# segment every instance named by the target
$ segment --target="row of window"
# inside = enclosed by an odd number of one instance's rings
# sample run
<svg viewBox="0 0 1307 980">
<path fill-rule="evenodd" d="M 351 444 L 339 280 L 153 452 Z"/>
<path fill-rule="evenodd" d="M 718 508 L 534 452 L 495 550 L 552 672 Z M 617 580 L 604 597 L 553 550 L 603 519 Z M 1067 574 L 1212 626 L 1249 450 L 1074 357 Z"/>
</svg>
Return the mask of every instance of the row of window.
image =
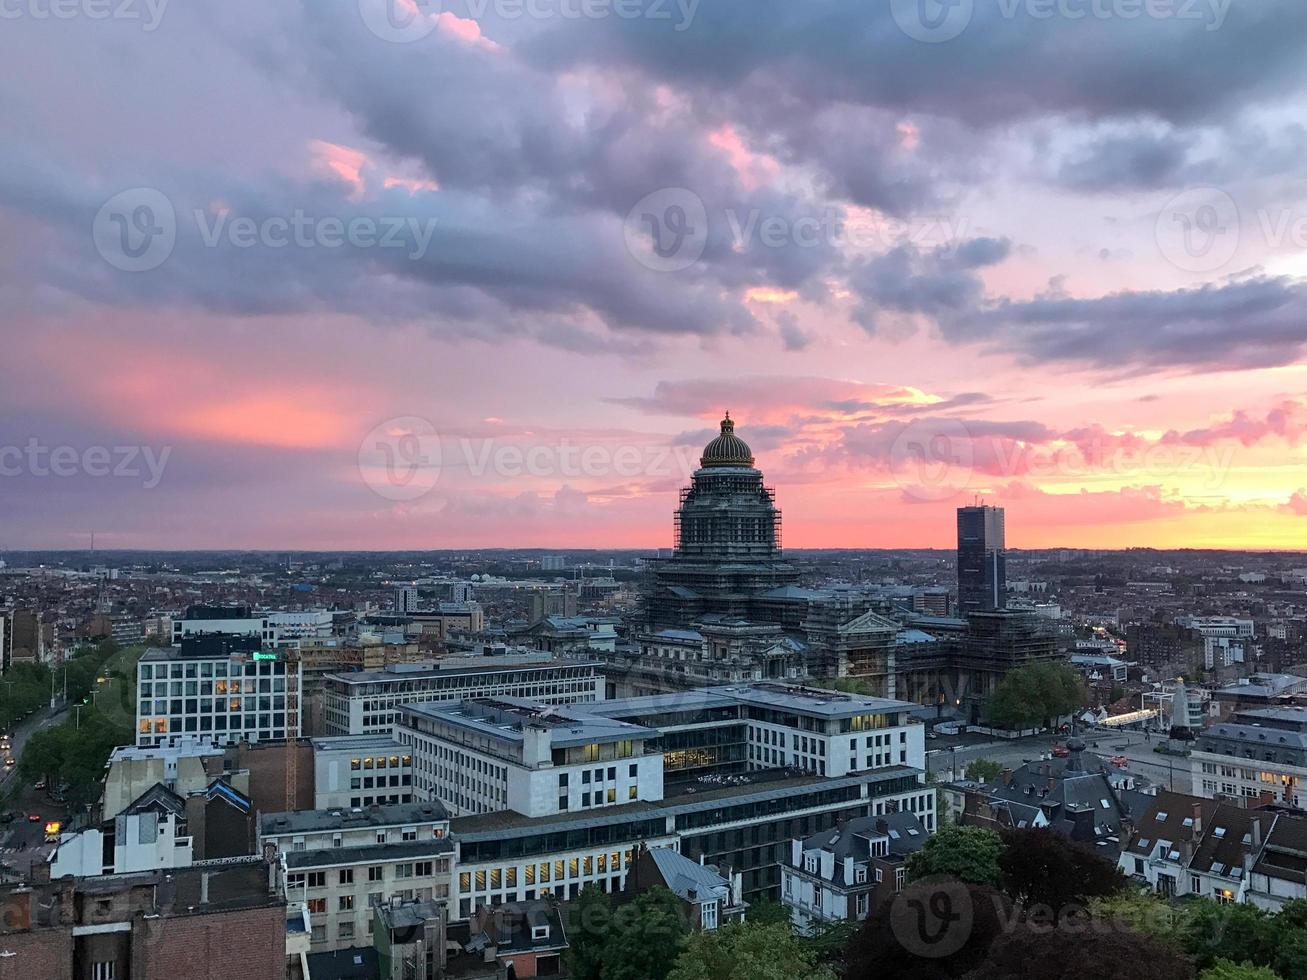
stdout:
<svg viewBox="0 0 1307 980">
<path fill-rule="evenodd" d="M 168 663 L 154 664 L 143 662 L 138 665 L 138 680 L 143 681 L 162 679 L 249 677 L 263 675 L 286 674 L 286 664 L 282 661 L 253 661 L 243 664 L 226 660 L 194 663 Z"/>
</svg>

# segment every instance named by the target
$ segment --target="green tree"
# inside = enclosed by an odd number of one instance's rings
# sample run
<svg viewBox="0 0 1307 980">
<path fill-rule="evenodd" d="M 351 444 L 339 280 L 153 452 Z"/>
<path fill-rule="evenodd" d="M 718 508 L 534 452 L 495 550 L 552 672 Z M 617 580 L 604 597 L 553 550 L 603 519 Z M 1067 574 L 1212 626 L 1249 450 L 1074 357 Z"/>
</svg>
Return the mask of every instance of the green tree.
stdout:
<svg viewBox="0 0 1307 980">
<path fill-rule="evenodd" d="M 601 958 L 601 980 L 667 980 L 689 930 L 679 900 L 668 888 L 658 886 L 644 892 L 633 902 L 617 910 Z"/>
<path fill-rule="evenodd" d="M 1002 764 L 994 760 L 982 758 L 974 760 L 968 764 L 964 772 L 965 778 L 979 782 L 991 782 L 999 776 L 1004 768 Z"/>
<path fill-rule="evenodd" d="M 763 899 L 751 904 L 747 911 L 747 919 L 752 924 L 762 926 L 784 924 L 788 927 L 791 922 L 791 913 L 784 905 L 767 899 Z"/>
<path fill-rule="evenodd" d="M 986 716 L 993 724 L 1005 729 L 1018 730 L 1051 726 L 1055 719 L 1071 714 L 1088 702 L 1081 676 L 1068 664 L 1055 662 L 1031 664 L 1009 672 L 995 690 L 986 704 Z"/>
<path fill-rule="evenodd" d="M 595 885 L 586 885 L 581 891 L 575 904 L 571 906 L 567 926 L 569 945 L 565 958 L 568 971 L 575 980 L 601 980 L 603 950 L 612 922 L 612 911 L 609 896 Z"/>
<path fill-rule="evenodd" d="M 1193 956 L 1199 968 L 1206 968 L 1220 958 L 1239 964 L 1247 962 L 1269 966 L 1276 958 L 1278 938 L 1275 917 L 1251 905 L 1219 904 L 1210 900 L 1202 900 L 1189 906 L 1184 932 L 1185 949 Z"/>
<path fill-rule="evenodd" d="M 1281 980 L 1279 974 L 1269 968 L 1246 962 L 1237 964 L 1227 959 L 1218 959 L 1212 965 L 1201 972 L 1199 980 Z"/>
<path fill-rule="evenodd" d="M 810 980 L 834 980 L 834 974 L 817 964 L 813 953 L 785 926 L 777 924 L 763 925 L 748 921 L 740 923 L 731 923 L 713 932 L 698 932 L 687 939 L 667 980 Z"/>
<path fill-rule="evenodd" d="M 1095 921 L 1111 924 L 1119 930 L 1127 929 L 1159 940 L 1178 949 L 1184 947 L 1187 931 L 1187 914 L 1182 908 L 1163 901 L 1151 892 L 1127 890 L 1108 896 L 1091 898 L 1088 903 L 1090 915 Z"/>
<path fill-rule="evenodd" d="M 908 876 L 913 882 L 932 875 L 944 875 L 972 883 L 999 886 L 1003 880 L 999 861 L 1004 849 L 1002 840 L 998 834 L 985 828 L 954 825 L 941 828 L 925 842 L 920 850 L 909 856 L 906 868 Z"/>
</svg>

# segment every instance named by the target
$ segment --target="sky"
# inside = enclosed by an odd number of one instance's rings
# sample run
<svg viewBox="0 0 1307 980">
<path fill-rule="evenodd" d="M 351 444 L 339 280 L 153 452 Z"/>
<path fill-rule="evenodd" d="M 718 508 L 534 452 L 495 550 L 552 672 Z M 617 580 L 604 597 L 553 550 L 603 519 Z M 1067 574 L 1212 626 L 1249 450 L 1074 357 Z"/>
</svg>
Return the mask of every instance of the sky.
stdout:
<svg viewBox="0 0 1307 980">
<path fill-rule="evenodd" d="M 115 548 L 377 549 L 670 546 L 677 495 L 727 410 L 777 495 L 787 547 L 952 547 L 955 507 L 980 499 L 1006 507 L 1009 546 L 1307 549 L 1307 5 L 1298 0 L 460 0 L 222 0 L 3 0 L 0 11 L 0 549 Z"/>
</svg>

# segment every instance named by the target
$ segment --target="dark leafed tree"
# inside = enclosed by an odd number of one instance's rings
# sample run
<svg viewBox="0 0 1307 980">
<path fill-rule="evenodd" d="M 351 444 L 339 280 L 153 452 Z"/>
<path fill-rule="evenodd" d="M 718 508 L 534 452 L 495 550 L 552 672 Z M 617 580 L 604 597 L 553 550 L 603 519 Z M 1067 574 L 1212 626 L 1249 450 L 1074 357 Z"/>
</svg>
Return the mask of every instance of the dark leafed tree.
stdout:
<svg viewBox="0 0 1307 980">
<path fill-rule="evenodd" d="M 1084 980 L 1087 974 L 1121 980 L 1194 980 L 1195 968 L 1191 960 L 1175 948 L 1150 937 L 1124 930 L 1094 930 L 1085 919 L 1084 928 L 1067 928 L 1065 923 L 1055 926 L 1024 923 L 995 940 L 986 959 L 974 969 L 962 975 L 963 980 Z"/>
<path fill-rule="evenodd" d="M 1088 898 L 1110 896 L 1126 887 L 1128 881 L 1115 865 L 1057 832 L 1046 828 L 1010 830 L 1003 835 L 1005 848 L 999 860 L 1005 892 L 1025 906 L 1047 905 L 1056 913 L 1068 906 L 1082 905 Z"/>
<path fill-rule="evenodd" d="M 853 938 L 846 949 L 843 980 L 953 980 L 984 961 L 992 943 L 1011 925 L 1014 910 L 1006 896 L 991 887 L 955 882 L 941 884 L 928 881 L 913 883 L 891 901 L 876 908 Z"/>
</svg>

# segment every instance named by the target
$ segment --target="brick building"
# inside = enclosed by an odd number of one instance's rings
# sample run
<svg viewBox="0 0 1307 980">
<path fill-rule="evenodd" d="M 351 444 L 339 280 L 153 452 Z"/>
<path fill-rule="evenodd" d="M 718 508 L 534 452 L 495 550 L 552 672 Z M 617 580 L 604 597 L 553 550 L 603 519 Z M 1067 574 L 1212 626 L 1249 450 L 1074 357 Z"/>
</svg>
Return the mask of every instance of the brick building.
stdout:
<svg viewBox="0 0 1307 980">
<path fill-rule="evenodd" d="M 161 872 L 114 875 L 85 880 L 65 879 L 4 887 L 0 892 L 0 946 L 5 950 L 7 975 L 58 980 L 266 980 L 287 975 L 287 903 L 275 867 L 257 859 Z"/>
</svg>

